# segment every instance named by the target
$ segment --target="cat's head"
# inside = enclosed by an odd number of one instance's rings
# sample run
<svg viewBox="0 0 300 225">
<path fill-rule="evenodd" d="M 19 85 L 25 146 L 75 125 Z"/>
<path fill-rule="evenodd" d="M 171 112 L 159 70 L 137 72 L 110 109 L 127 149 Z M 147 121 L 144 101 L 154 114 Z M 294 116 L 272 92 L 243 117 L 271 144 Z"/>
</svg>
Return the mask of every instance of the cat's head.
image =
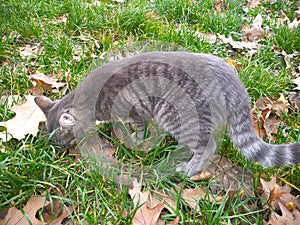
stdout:
<svg viewBox="0 0 300 225">
<path fill-rule="evenodd" d="M 76 123 L 76 119 L 72 113 L 72 105 L 67 102 L 71 102 L 64 99 L 56 101 L 51 101 L 53 100 L 43 96 L 34 98 L 35 102 L 44 113 L 47 119 L 46 123 L 47 131 L 48 133 L 52 133 L 52 137 L 55 143 L 63 147 L 69 147 L 75 145 L 75 138 L 74 134 L 73 129 Z"/>
</svg>

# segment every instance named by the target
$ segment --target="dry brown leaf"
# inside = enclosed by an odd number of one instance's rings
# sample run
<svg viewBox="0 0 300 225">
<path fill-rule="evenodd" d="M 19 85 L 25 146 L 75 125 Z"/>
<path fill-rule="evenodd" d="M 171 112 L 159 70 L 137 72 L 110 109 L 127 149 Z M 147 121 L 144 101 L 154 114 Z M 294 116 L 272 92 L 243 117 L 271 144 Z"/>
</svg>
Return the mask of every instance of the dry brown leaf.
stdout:
<svg viewBox="0 0 300 225">
<path fill-rule="evenodd" d="M 57 199 L 53 199 L 52 206 L 49 201 L 47 201 L 45 197 L 31 197 L 23 209 L 25 215 L 23 215 L 22 211 L 14 207 L 10 208 L 7 212 L 3 220 L 0 220 L 0 224 L 17 225 L 29 224 L 27 221 L 27 217 L 33 225 L 43 225 L 47 224 L 52 225 L 60 225 L 70 214 L 73 210 L 73 206 L 69 206 L 67 210 Z M 36 218 L 39 213 L 43 217 L 43 221 Z M 42 212 L 38 212 L 41 210 L 42 208 Z"/>
<path fill-rule="evenodd" d="M 262 189 L 264 192 L 264 196 L 266 200 L 268 200 L 269 205 L 274 209 L 278 209 L 279 207 L 279 202 L 291 206 L 291 205 L 295 205 L 295 207 L 290 207 L 292 208 L 296 208 L 300 209 L 300 200 L 298 195 L 298 197 L 291 194 L 291 190 L 292 189 L 287 186 L 282 186 L 276 183 L 276 178 L 275 176 L 270 180 L 272 181 L 266 182 L 265 180 L 261 179 Z"/>
<path fill-rule="evenodd" d="M 221 204 L 223 200 L 223 196 L 215 196 L 209 192 L 205 190 L 196 188 L 192 188 L 194 189 L 184 189 L 181 194 L 181 198 L 185 200 L 188 205 L 194 210 L 199 211 L 198 202 L 200 199 L 206 201 L 210 201 L 210 202 L 214 201 L 218 204 Z"/>
<path fill-rule="evenodd" d="M 253 127 L 255 132 L 257 136 L 262 137 L 267 137 L 267 135 L 266 131 L 264 127 L 264 116 L 258 115 L 256 112 L 255 108 L 253 108 L 253 110 L 252 108 L 250 112 L 252 123 L 252 127 Z"/>
<path fill-rule="evenodd" d="M 45 225 L 46 223 L 39 220 L 35 218 L 35 216 L 38 210 L 45 206 L 48 202 L 46 201 L 45 197 L 33 197 L 29 199 L 27 203 L 23 209 L 26 215 L 25 217 L 22 212 L 16 208 L 14 207 L 10 208 L 7 213 L 5 218 L 2 220 L 0 220 L 0 224 L 14 225 L 18 225 L 29 224 L 27 221 L 27 217 L 30 220 L 32 225 Z"/>
<path fill-rule="evenodd" d="M 0 137 L 3 142 L 9 141 L 11 138 L 15 138 L 19 140 L 23 139 L 27 134 L 31 134 L 34 136 L 36 136 L 39 130 L 38 127 L 40 122 L 46 121 L 44 114 L 40 108 L 35 104 L 34 99 L 35 97 L 30 95 L 26 95 L 26 102 L 21 104 L 15 105 L 9 109 L 16 113 L 15 117 L 9 120 L 4 122 L 0 122 L 0 126 L 6 127 L 7 133 L 5 131 L 0 133 Z"/>
<path fill-rule="evenodd" d="M 168 224 L 170 225 L 178 225 L 179 221 L 179 217 L 176 217 L 176 219 L 172 222 Z"/>
<path fill-rule="evenodd" d="M 243 32 L 243 41 L 248 41 L 252 42 L 258 40 L 259 40 L 259 38 L 264 36 L 264 31 L 261 26 L 263 21 L 262 17 L 259 13 L 254 20 L 251 26 L 251 28 L 247 29 L 246 28 Z"/>
<path fill-rule="evenodd" d="M 142 205 L 137 211 L 133 218 L 132 224 L 135 225 L 156 225 L 159 217 L 164 207 L 164 199 L 154 206 L 150 207 L 148 207 L 147 204 Z"/>
<path fill-rule="evenodd" d="M 296 17 L 292 22 L 288 23 L 288 28 L 290 29 L 294 29 L 298 27 L 300 23 L 300 19 L 299 21 Z"/>
<path fill-rule="evenodd" d="M 65 206 L 56 199 L 53 199 L 52 204 L 48 204 L 44 209 L 42 214 L 43 220 L 49 223 L 51 224 L 49 225 L 61 225 L 63 221 L 67 218 L 74 209 L 71 205 L 66 208 Z"/>
<path fill-rule="evenodd" d="M 212 178 L 212 174 L 208 171 L 207 170 L 203 170 L 201 171 L 197 174 L 196 174 L 188 179 L 191 179 L 189 180 L 195 181 L 199 181 L 208 180 Z"/>
<path fill-rule="evenodd" d="M 1 96 L 0 101 L 0 105 L 5 105 L 7 107 L 11 107 L 15 104 L 21 102 L 22 98 L 22 97 L 18 95 L 14 95 L 4 96 L 5 95 Z"/>
<path fill-rule="evenodd" d="M 52 78 L 42 73 L 37 73 L 29 76 L 32 81 L 33 85 L 33 88 L 30 88 L 29 91 L 34 95 L 42 95 L 45 91 L 49 91 L 57 93 L 58 92 L 59 92 L 62 88 L 64 93 L 66 91 L 67 83 L 57 82 L 57 79 Z"/>
<path fill-rule="evenodd" d="M 278 128 L 281 123 L 282 122 L 278 119 L 274 117 L 271 118 L 269 117 L 265 119 L 263 123 L 263 127 L 266 133 L 267 137 L 272 141 L 274 141 L 274 139 L 272 135 L 273 134 L 278 134 Z"/>
<path fill-rule="evenodd" d="M 141 185 L 136 182 L 138 181 L 134 180 L 133 181 L 133 188 L 129 189 L 129 193 L 132 199 L 133 199 L 134 207 L 135 208 L 139 207 L 136 212 L 136 213 L 133 218 L 132 224 L 135 225 L 156 225 L 163 209 L 165 208 L 169 210 L 172 214 L 176 214 L 175 213 L 173 209 L 176 208 L 176 203 L 169 197 L 159 193 L 158 194 L 163 197 L 162 200 L 159 200 L 150 195 L 149 191 L 141 192 Z M 178 219 L 176 218 L 173 222 L 174 225 L 178 224 L 179 218 Z"/>
<path fill-rule="evenodd" d="M 290 210 L 287 209 L 285 205 L 280 202 L 279 203 L 279 207 L 282 214 L 283 215 L 280 215 L 274 212 L 275 213 L 272 213 L 270 221 L 269 220 L 268 224 L 273 225 L 299 225 L 300 223 L 300 214 L 299 210 L 295 209 L 290 211 Z"/>
<path fill-rule="evenodd" d="M 278 132 L 278 128 L 282 123 L 282 121 L 275 116 L 282 116 L 283 113 L 287 113 L 290 105 L 287 99 L 286 99 L 281 93 L 279 98 L 273 101 L 271 99 L 264 97 L 257 100 L 253 109 L 251 109 L 250 113 L 252 121 L 252 125 L 257 135 L 261 137 L 266 137 L 270 139 L 272 141 L 274 141 L 274 137 L 271 135 L 279 133 Z"/>
<path fill-rule="evenodd" d="M 273 104 L 273 108 L 276 114 L 280 117 L 284 114 L 282 113 L 287 113 L 290 105 L 288 101 L 284 96 L 285 95 L 280 94 L 280 97 L 276 100 L 275 100 Z"/>
</svg>

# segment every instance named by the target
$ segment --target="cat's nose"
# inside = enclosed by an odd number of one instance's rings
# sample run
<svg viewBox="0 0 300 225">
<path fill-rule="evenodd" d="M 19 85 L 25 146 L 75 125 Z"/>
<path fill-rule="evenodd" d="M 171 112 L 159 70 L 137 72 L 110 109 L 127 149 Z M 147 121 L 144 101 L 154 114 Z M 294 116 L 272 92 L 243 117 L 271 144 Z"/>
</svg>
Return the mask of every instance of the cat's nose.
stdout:
<svg viewBox="0 0 300 225">
<path fill-rule="evenodd" d="M 66 113 L 64 113 L 60 116 L 59 123 L 60 127 L 64 129 L 68 129 L 74 126 L 75 125 L 75 121 L 74 117 L 70 114 Z"/>
</svg>

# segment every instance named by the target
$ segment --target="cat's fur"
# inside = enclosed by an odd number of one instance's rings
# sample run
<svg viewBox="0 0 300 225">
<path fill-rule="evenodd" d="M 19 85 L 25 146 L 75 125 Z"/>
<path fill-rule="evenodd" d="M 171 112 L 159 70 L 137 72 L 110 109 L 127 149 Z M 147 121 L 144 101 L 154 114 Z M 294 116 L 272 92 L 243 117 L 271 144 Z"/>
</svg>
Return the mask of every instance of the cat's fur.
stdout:
<svg viewBox="0 0 300 225">
<path fill-rule="evenodd" d="M 216 129 L 225 123 L 227 123 L 233 141 L 236 146 L 247 158 L 266 166 L 287 165 L 300 163 L 300 143 L 276 145 L 266 143 L 256 135 L 251 124 L 249 99 L 246 90 L 235 72 L 222 59 L 209 55 L 178 52 L 157 52 L 143 54 L 116 62 L 109 63 L 92 72 L 75 90 L 60 100 L 53 102 L 45 97 L 38 97 L 34 100 L 47 116 L 47 128 L 49 133 L 55 130 L 54 139 L 60 145 L 66 146 L 75 143 L 74 133 L 81 134 L 78 136 L 83 137 L 87 127 L 96 120 L 104 121 L 118 119 L 131 119 L 141 127 L 151 118 L 155 119 L 159 127 L 172 135 L 181 144 L 187 145 L 193 154 L 189 162 L 179 166 L 176 170 L 184 172 L 191 176 L 203 169 L 209 161 L 216 148 L 213 136 Z M 80 123 L 80 128 L 75 126 Z M 143 82 L 134 82 L 138 80 Z"/>
</svg>

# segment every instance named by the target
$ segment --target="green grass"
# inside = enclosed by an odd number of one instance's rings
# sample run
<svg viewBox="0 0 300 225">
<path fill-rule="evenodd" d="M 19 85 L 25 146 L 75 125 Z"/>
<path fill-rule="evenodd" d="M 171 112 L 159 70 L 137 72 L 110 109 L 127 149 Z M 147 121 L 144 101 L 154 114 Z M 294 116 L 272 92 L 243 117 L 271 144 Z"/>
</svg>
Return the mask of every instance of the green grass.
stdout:
<svg viewBox="0 0 300 225">
<path fill-rule="evenodd" d="M 49 0 L 42 1 L 34 0 L 7 0 L 0 2 L 0 91 L 3 96 L 14 94 L 19 95 L 28 94 L 28 90 L 32 85 L 27 75 L 37 72 L 56 77 L 61 81 L 69 84 L 69 91 L 75 88 L 95 65 L 103 64 L 105 60 L 97 57 L 106 52 L 115 52 L 119 49 L 143 49 L 145 43 L 155 40 L 157 45 L 146 47 L 152 50 L 178 46 L 189 51 L 215 54 L 226 59 L 233 58 L 242 64 L 239 74 L 250 95 L 250 101 L 254 102 L 260 96 L 278 97 L 282 92 L 287 98 L 293 87 L 292 81 L 293 77 L 292 72 L 300 62 L 299 56 L 291 59 L 292 67 L 287 69 L 281 51 L 283 50 L 289 54 L 300 50 L 299 28 L 288 29 L 287 24 L 277 25 L 277 20 L 280 16 L 279 10 L 283 10 L 290 20 L 294 19 L 297 1 L 279 0 L 274 4 L 264 3 L 246 13 L 242 9 L 243 1 L 233 0 L 224 1 L 227 6 L 219 12 L 214 10 L 214 1 L 157 0 L 152 2 L 143 0 L 129 0 L 122 4 L 118 4 L 112 1 L 93 1 L 73 0 L 69 1 Z M 31 196 L 47 192 L 50 197 L 59 199 L 63 204 L 78 206 L 72 217 L 72 221 L 85 221 L 91 224 L 129 224 L 134 213 L 129 213 L 133 205 L 126 188 L 120 189 L 115 183 L 108 180 L 99 172 L 89 170 L 88 164 L 83 158 L 78 162 L 64 151 L 52 143 L 48 136 L 41 133 L 36 137 L 29 136 L 23 141 L 12 140 L 6 143 L 0 142 L 0 146 L 5 146 L 5 152 L 0 151 L 0 210 L 15 206 L 19 207 L 26 203 Z M 160 190 L 177 197 L 176 215 L 180 217 L 180 224 L 254 224 L 262 224 L 263 213 L 260 206 L 264 202 L 259 197 L 231 198 L 226 191 L 222 205 L 199 199 L 199 204 L 203 217 L 191 210 L 179 197 L 179 193 L 175 191 L 181 182 L 181 190 L 190 187 L 203 187 L 208 190 L 211 182 L 193 182 L 180 175 L 172 177 L 149 181 L 143 189 L 153 192 Z M 195 36 L 195 32 L 231 35 L 237 42 L 242 40 L 242 29 L 246 24 L 250 24 L 259 12 L 264 19 L 263 28 L 269 27 L 270 33 L 260 40 L 263 45 L 253 57 L 241 50 L 235 50 L 218 40 L 212 45 Z M 300 187 L 300 171 L 298 166 L 265 169 L 258 165 L 248 161 L 236 151 L 226 134 L 220 142 L 220 153 L 230 159 L 234 165 L 241 165 L 252 171 L 256 179 L 261 175 L 269 178 L 275 174 L 296 187 Z M 169 152 L 177 148 L 175 143 L 167 138 L 151 152 L 141 153 L 131 152 L 120 143 L 118 149 L 118 157 L 125 162 L 140 165 L 151 165 L 158 157 L 167 156 Z M 291 107 L 289 113 L 281 119 L 288 125 L 282 127 L 275 139 L 277 143 L 300 141 L 299 126 L 300 122 L 299 111 Z M 29 57 L 21 57 L 20 48 L 26 45 L 42 47 L 38 53 Z M 0 106 L 0 120 L 4 121 L 14 116 L 5 104 Z M 162 217 L 170 223 L 176 216 L 166 213 Z M 79 60 L 74 58 L 74 49 L 80 47 L 77 54 L 83 56 Z M 47 93 L 53 99 L 58 99 L 62 95 Z M 250 204 L 257 206 L 254 210 L 246 207 Z M 65 16 L 67 21 L 61 21 Z M 91 3 L 98 2 L 97 6 Z M 274 45 L 278 51 L 274 51 Z"/>
</svg>

